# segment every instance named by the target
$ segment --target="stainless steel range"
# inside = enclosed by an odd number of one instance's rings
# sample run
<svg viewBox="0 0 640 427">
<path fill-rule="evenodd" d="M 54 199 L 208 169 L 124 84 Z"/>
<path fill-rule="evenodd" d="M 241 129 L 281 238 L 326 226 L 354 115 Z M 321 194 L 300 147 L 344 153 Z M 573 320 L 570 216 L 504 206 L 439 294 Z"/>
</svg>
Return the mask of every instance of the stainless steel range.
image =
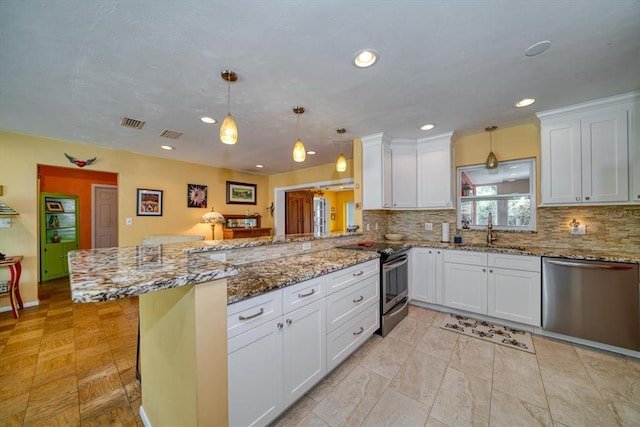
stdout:
<svg viewBox="0 0 640 427">
<path fill-rule="evenodd" d="M 378 333 L 385 337 L 408 313 L 408 255 L 411 247 L 407 244 L 403 243 L 375 242 L 361 242 L 355 245 L 341 246 L 341 248 L 347 249 L 377 251 L 380 255 L 381 262 L 380 271 L 381 297 L 381 327 Z"/>
</svg>

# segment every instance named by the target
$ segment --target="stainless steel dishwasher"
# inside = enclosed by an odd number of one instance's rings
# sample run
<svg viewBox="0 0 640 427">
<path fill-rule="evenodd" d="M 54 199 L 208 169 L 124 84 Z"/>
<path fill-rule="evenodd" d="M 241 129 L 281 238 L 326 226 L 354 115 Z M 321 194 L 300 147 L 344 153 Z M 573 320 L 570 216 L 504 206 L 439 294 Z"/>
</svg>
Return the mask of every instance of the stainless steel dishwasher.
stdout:
<svg viewBox="0 0 640 427">
<path fill-rule="evenodd" d="M 542 329 L 548 331 L 633 350 L 640 350 L 640 280 L 638 264 L 574 260 L 543 257 L 542 274 L 543 287 L 542 292 Z"/>
</svg>

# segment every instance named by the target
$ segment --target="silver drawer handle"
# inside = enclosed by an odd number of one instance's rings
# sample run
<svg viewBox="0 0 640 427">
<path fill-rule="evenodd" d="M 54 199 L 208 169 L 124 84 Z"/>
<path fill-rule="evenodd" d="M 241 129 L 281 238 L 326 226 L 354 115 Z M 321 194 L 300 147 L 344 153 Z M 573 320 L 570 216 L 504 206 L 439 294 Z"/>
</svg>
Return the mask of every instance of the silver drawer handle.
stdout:
<svg viewBox="0 0 640 427">
<path fill-rule="evenodd" d="M 311 291 L 305 294 L 298 294 L 298 297 L 301 298 L 307 297 L 315 294 L 315 289 L 312 289 Z"/>
<path fill-rule="evenodd" d="M 261 308 L 259 312 L 249 316 L 239 316 L 239 320 L 242 321 L 249 320 L 253 318 L 257 317 L 263 314 L 264 312 L 264 308 Z"/>
<path fill-rule="evenodd" d="M 359 331 L 357 332 L 353 332 L 353 335 L 356 336 L 361 334 L 362 332 L 363 334 L 364 328 L 361 326 Z"/>
<path fill-rule="evenodd" d="M 360 299 L 354 299 L 353 302 L 356 303 L 357 303 L 363 300 L 364 298 L 365 297 L 361 295 L 359 298 Z"/>
<path fill-rule="evenodd" d="M 360 276 L 364 274 L 364 271 L 361 270 L 359 273 L 353 273 L 354 278 L 355 277 Z"/>
</svg>

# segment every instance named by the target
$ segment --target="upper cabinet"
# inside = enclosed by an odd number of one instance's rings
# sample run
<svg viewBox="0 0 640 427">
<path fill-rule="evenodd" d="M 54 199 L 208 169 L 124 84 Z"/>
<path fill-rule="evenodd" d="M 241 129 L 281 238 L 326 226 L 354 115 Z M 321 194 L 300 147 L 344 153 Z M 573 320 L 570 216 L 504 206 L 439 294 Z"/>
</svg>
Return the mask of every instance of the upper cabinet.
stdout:
<svg viewBox="0 0 640 427">
<path fill-rule="evenodd" d="M 542 203 L 548 205 L 605 204 L 617 204 L 640 200 L 640 177 L 640 163 L 638 153 L 638 92 L 537 114 L 541 121 L 541 163 Z"/>
<path fill-rule="evenodd" d="M 453 209 L 453 198 L 452 177 L 453 165 L 451 132 L 434 137 L 416 140 L 392 139 L 382 133 L 363 138 L 363 209 Z"/>
</svg>

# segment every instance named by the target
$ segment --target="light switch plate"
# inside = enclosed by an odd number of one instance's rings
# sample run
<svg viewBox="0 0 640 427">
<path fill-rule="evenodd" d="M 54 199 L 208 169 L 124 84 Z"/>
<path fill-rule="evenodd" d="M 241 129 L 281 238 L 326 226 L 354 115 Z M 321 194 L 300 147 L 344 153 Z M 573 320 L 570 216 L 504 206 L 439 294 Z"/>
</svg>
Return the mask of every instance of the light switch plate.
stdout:
<svg viewBox="0 0 640 427">
<path fill-rule="evenodd" d="M 0 218 L 0 228 L 7 228 L 11 227 L 11 218 Z"/>
<path fill-rule="evenodd" d="M 132 225 L 132 219 L 131 217 L 127 217 L 125 221 L 125 224 L 128 225 Z"/>
<path fill-rule="evenodd" d="M 302 250 L 306 251 L 307 250 L 311 250 L 311 244 L 310 242 L 306 242 L 302 244 Z"/>
</svg>

